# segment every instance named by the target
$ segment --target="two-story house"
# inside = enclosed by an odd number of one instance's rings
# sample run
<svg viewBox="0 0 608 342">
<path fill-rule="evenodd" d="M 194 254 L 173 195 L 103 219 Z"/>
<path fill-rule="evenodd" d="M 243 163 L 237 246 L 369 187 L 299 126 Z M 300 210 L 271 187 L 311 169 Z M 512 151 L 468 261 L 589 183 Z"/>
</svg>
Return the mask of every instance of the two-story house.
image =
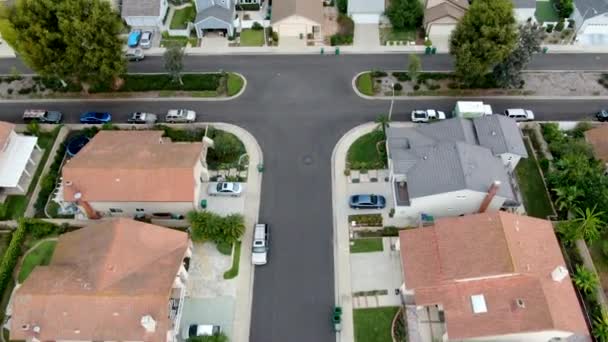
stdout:
<svg viewBox="0 0 608 342">
<path fill-rule="evenodd" d="M 155 130 L 143 131 L 100 131 L 72 158 L 63 165 L 61 185 L 57 195 L 61 206 L 71 206 L 76 204 L 84 214 L 90 218 L 96 218 L 100 216 L 143 216 L 156 213 L 183 215 L 197 207 L 201 198 L 202 182 L 208 180 L 206 157 L 208 144 L 206 137 L 203 142 L 189 143 L 177 143 L 163 137 L 163 131 Z"/>
<path fill-rule="evenodd" d="M 12 301 L 12 315 L 10 323 L 10 336 L 12 340 L 39 341 L 114 341 L 175 342 L 178 336 L 188 276 L 188 259 L 192 256 L 191 245 L 187 233 L 127 219 L 121 218 L 94 224 L 60 236 L 50 264 L 46 266 L 37 266 L 16 292 Z"/>
<path fill-rule="evenodd" d="M 0 122 L 0 191 L 3 196 L 10 194 L 23 194 L 27 192 L 27 186 L 31 180 L 36 169 L 36 165 L 34 159 L 42 154 L 40 149 L 37 144 L 37 137 L 33 136 L 26 136 L 15 132 L 15 124 L 4 122 Z"/>
<path fill-rule="evenodd" d="M 202 38 L 206 35 L 216 33 L 222 36 L 231 37 L 234 35 L 235 6 L 234 0 L 196 0 L 195 4 L 197 12 L 196 18 L 194 22 L 196 33 L 199 38 Z"/>
<path fill-rule="evenodd" d="M 387 141 L 388 161 L 392 185 L 395 216 L 405 220 L 412 224 L 418 224 L 422 216 L 455 216 L 519 206 L 520 202 L 513 187 L 512 173 L 520 158 L 527 156 L 521 133 L 515 121 L 501 115 L 491 115 L 472 119 L 456 118 L 417 127 L 388 127 L 387 132 Z"/>
</svg>

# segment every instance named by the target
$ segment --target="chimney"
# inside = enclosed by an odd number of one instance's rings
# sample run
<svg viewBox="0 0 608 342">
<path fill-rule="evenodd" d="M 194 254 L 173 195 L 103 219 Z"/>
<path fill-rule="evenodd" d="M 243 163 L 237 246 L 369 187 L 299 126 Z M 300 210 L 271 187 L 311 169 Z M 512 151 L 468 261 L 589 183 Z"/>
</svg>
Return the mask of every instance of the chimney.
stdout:
<svg viewBox="0 0 608 342">
<path fill-rule="evenodd" d="M 146 315 L 141 318 L 141 324 L 148 333 L 154 333 L 156 329 L 156 322 L 150 315 Z"/>
<path fill-rule="evenodd" d="M 556 282 L 560 282 L 564 280 L 568 275 L 569 274 L 567 269 L 564 266 L 560 265 L 561 266 L 557 266 L 551 273 L 551 276 L 554 281 Z"/>
<path fill-rule="evenodd" d="M 486 195 L 479 208 L 478 213 L 484 213 L 488 208 L 491 202 L 495 196 L 502 182 L 498 181 L 494 181 L 491 185 Z"/>
</svg>

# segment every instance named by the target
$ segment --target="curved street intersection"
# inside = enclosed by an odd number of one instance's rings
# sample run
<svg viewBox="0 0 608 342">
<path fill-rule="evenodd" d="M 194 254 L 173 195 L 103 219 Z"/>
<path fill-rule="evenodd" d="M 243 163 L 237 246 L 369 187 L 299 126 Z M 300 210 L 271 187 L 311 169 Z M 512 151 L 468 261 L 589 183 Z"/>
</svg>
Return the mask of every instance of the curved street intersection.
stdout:
<svg viewBox="0 0 608 342">
<path fill-rule="evenodd" d="M 336 340 L 331 328 L 330 312 L 334 302 L 334 276 L 331 189 L 331 153 L 339 138 L 354 126 L 373 120 L 380 114 L 388 112 L 389 102 L 360 99 L 351 89 L 352 76 L 361 71 L 372 69 L 404 69 L 407 63 L 405 55 L 350 55 L 346 56 L 210 56 L 188 57 L 185 63 L 188 72 L 222 70 L 241 72 L 249 82 L 243 95 L 232 101 L 185 101 L 166 99 L 135 100 L 55 101 L 39 101 L 35 106 L 64 111 L 67 121 L 76 122 L 81 111 L 100 110 L 112 112 L 116 122 L 124 122 L 128 113 L 134 111 L 166 112 L 169 108 L 189 108 L 198 111 L 200 121 L 228 122 L 245 128 L 256 137 L 264 153 L 265 169 L 262 191 L 260 220 L 269 223 L 272 228 L 271 255 L 269 265 L 256 268 L 250 340 L 256 342 L 314 341 L 319 342 Z M 501 99 L 483 99 L 499 111 L 511 107 L 525 107 L 533 110 L 539 120 L 576 120 L 591 118 L 591 114 L 607 104 L 606 99 L 574 100 L 561 98 L 542 100 Z M 608 55 L 540 55 L 530 67 L 537 70 L 608 70 Z M 392 120 L 408 120 L 406 113 L 415 108 L 434 108 L 451 111 L 456 99 L 427 99 L 396 101 Z M 31 101 L 1 101 L 0 106 L 1 120 L 19 122 L 24 109 L 34 106 Z M 132 72 L 162 72 L 162 58 L 149 58 L 141 63 L 130 65 Z M 424 59 L 425 70 L 448 70 L 452 66 L 449 56 L 431 56 Z M 14 65 L 18 65 L 17 60 L 1 60 L 0 71 L 6 73 Z"/>
</svg>

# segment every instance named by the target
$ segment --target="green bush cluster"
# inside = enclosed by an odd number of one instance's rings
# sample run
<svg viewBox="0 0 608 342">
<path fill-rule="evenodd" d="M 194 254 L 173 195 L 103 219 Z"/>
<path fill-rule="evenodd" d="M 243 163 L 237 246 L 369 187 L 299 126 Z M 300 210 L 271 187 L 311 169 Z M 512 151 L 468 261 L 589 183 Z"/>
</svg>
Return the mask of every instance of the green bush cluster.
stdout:
<svg viewBox="0 0 608 342">
<path fill-rule="evenodd" d="M 354 23 L 352 19 L 348 16 L 344 14 L 339 14 L 337 22 L 338 22 L 339 29 L 337 33 L 331 36 L 330 39 L 331 46 L 346 45 L 350 45 L 353 43 L 354 29 Z"/>
<path fill-rule="evenodd" d="M 22 252 L 22 245 L 27 235 L 27 226 L 22 222 L 20 222 L 17 229 L 13 233 L 11 241 L 2 258 L 0 265 L 0 293 L 4 293 L 8 284 L 11 280 L 14 269 Z"/>
<path fill-rule="evenodd" d="M 169 138 L 174 142 L 201 142 L 205 134 L 205 129 L 200 127 L 185 129 L 179 129 L 171 127 L 164 125 L 156 125 L 155 129 L 163 130 L 164 132 L 163 136 Z"/>
<path fill-rule="evenodd" d="M 383 222 L 382 215 L 380 214 L 360 214 L 358 215 L 350 215 L 349 214 L 348 219 L 349 224 L 350 222 L 354 221 L 358 224 L 356 225 L 365 226 L 369 226 L 378 227 L 382 226 Z"/>
<path fill-rule="evenodd" d="M 47 173 L 40 182 L 40 190 L 34 206 L 36 212 L 35 217 L 45 217 L 44 209 L 48 200 L 52 193 L 55 188 L 58 177 L 59 177 L 61 164 L 65 155 L 67 143 L 66 145 L 67 138 L 66 141 L 62 142 L 58 149 L 54 160 L 49 169 Z"/>
<path fill-rule="evenodd" d="M 570 17 L 574 10 L 574 5 L 573 0 L 553 0 L 553 2 L 558 12 L 560 19 L 565 19 Z"/>
<path fill-rule="evenodd" d="M 561 32 L 564 28 L 565 24 L 564 25 L 564 21 L 560 20 L 556 25 L 555 27 L 555 31 L 557 32 Z"/>
<path fill-rule="evenodd" d="M 237 10 L 248 11 L 259 11 L 260 9 L 260 5 L 255 3 L 249 4 L 242 3 L 235 6 Z"/>
<path fill-rule="evenodd" d="M 191 236 L 192 240 L 197 242 L 212 241 L 218 244 L 233 244 L 240 240 L 245 230 L 243 215 L 237 214 L 233 214 L 226 216 L 221 216 L 212 212 L 204 211 L 200 212 L 192 211 L 187 216 L 191 226 Z"/>
<path fill-rule="evenodd" d="M 546 32 L 549 33 L 553 32 L 554 26 L 553 24 L 548 24 L 546 28 Z"/>
<path fill-rule="evenodd" d="M 252 26 L 252 30 L 259 31 L 263 30 L 264 28 L 260 23 L 256 21 L 257 22 L 254 22 Z"/>
<path fill-rule="evenodd" d="M 392 74 L 398 81 L 403 82 L 410 81 L 411 79 L 408 73 L 406 72 L 393 72 Z"/>
<path fill-rule="evenodd" d="M 37 219 L 30 218 L 26 218 L 22 220 L 22 224 L 26 227 L 28 234 L 30 234 L 33 239 L 38 240 L 50 236 L 54 236 L 59 235 L 64 233 L 68 230 L 69 226 L 67 224 L 61 225 L 57 225 L 50 222 L 45 221 Z"/>
<path fill-rule="evenodd" d="M 380 70 L 372 70 L 371 72 L 371 76 L 374 78 L 385 77 L 388 75 L 387 72 Z"/>
<path fill-rule="evenodd" d="M 347 12 L 348 0 L 337 0 L 337 6 L 339 13 L 344 14 L 348 13 Z"/>
<path fill-rule="evenodd" d="M 333 34 L 330 38 L 330 42 L 331 46 L 351 45 L 353 42 L 353 35 Z"/>
</svg>

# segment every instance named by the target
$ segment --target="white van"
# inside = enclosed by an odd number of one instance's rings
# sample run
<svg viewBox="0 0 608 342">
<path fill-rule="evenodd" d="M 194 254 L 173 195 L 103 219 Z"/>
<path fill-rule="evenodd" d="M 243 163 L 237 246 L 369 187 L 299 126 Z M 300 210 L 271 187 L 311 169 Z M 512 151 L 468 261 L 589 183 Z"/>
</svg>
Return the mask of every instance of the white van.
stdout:
<svg viewBox="0 0 608 342">
<path fill-rule="evenodd" d="M 534 118 L 534 114 L 531 110 L 519 109 L 508 109 L 504 111 L 504 115 L 513 119 L 516 121 L 533 121 L 535 117 Z"/>
<path fill-rule="evenodd" d="M 267 263 L 267 255 L 269 247 L 269 236 L 268 225 L 259 223 L 254 226 L 254 232 L 252 248 L 252 265 L 263 265 Z"/>
</svg>

